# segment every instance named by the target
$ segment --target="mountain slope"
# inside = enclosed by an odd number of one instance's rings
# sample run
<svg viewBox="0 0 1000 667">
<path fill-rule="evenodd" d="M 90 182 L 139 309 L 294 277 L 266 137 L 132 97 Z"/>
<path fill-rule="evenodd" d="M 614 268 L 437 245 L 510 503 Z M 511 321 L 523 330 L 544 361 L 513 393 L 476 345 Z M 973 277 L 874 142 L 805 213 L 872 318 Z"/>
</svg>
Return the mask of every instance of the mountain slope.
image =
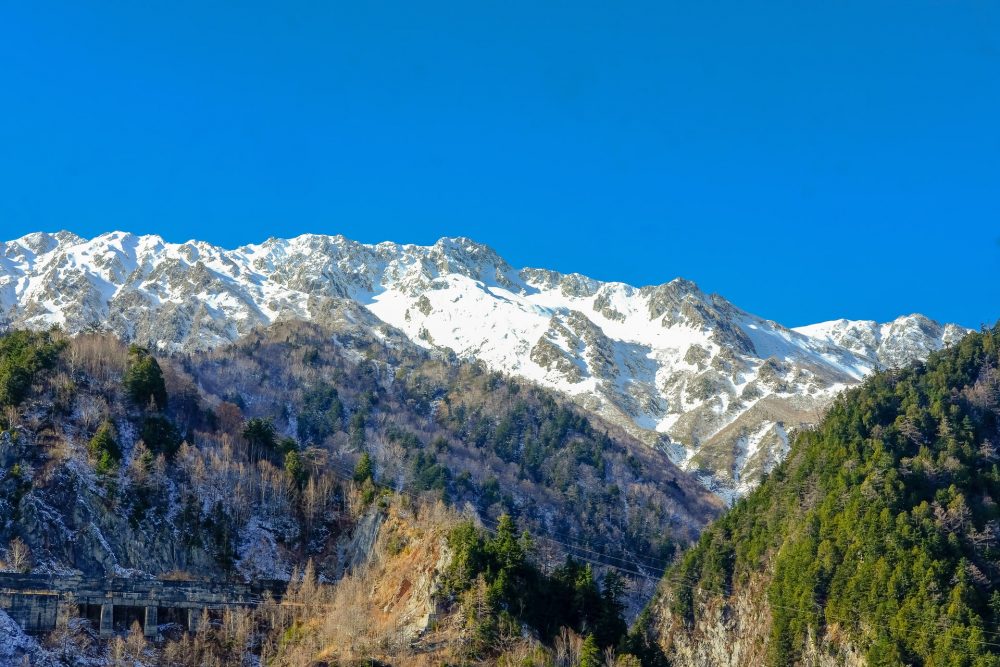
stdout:
<svg viewBox="0 0 1000 667">
<path fill-rule="evenodd" d="M 759 486 L 703 534 L 697 546 L 667 573 L 646 624 L 678 665 L 839 664 L 903 665 L 1000 665 L 1000 512 L 996 500 L 1000 493 L 1000 324 L 991 331 L 968 336 L 950 350 L 932 354 L 924 366 L 879 373 L 838 398 L 819 427 L 798 435 L 787 459 Z"/>
<path fill-rule="evenodd" d="M 785 455 L 789 431 L 811 422 L 842 388 L 855 384 L 874 368 L 903 365 L 957 340 L 966 330 L 914 315 L 886 324 L 840 321 L 792 330 L 748 313 L 683 279 L 641 288 L 539 269 L 515 270 L 491 249 L 463 238 L 443 239 L 429 247 L 384 243 L 368 246 L 339 237 L 309 235 L 227 250 L 196 241 L 172 245 L 157 237 L 114 232 L 87 240 L 62 231 L 53 235 L 37 233 L 0 245 L 0 318 L 17 326 L 42 329 L 56 323 L 68 331 L 109 330 L 126 339 L 172 351 L 212 349 L 280 320 L 304 319 L 324 325 L 352 318 L 391 324 L 419 345 L 452 353 L 557 390 L 648 443 L 667 450 L 675 462 L 694 472 L 710 487 L 731 499 L 745 492 Z"/>
<path fill-rule="evenodd" d="M 442 498 L 489 523 L 510 512 L 524 528 L 545 537 L 541 551 L 546 558 L 569 552 L 634 570 L 659 573 L 677 548 L 689 543 L 721 509 L 721 503 L 665 457 L 546 389 L 517 383 L 472 363 L 445 363 L 381 324 L 382 332 L 354 324 L 332 329 L 298 321 L 281 323 L 214 351 L 154 359 L 108 335 L 14 332 L 0 336 L 0 569 L 4 568 L 2 549 L 17 538 L 27 545 L 37 571 L 147 577 L 178 570 L 199 576 L 287 577 L 293 566 L 311 558 L 330 581 L 351 567 L 342 538 L 352 509 L 351 490 L 361 483 L 366 505 L 377 499 L 377 485 Z M 362 457 L 368 461 L 366 474 L 356 471 Z"/>
<path fill-rule="evenodd" d="M 581 409 L 554 392 L 489 371 L 481 364 L 447 361 L 416 346 L 388 325 L 346 322 L 334 329 L 299 321 L 281 322 L 210 351 L 157 358 L 108 334 L 14 331 L 0 335 L 0 570 L 67 575 L 251 581 L 274 578 L 291 581 L 280 605 L 266 602 L 255 611 L 230 611 L 191 638 L 167 622 L 165 643 L 147 647 L 140 632 L 104 643 L 84 619 L 70 619 L 43 640 L 54 658 L 18 634 L 0 611 L 0 663 L 63 664 L 248 664 L 300 664 L 386 657 L 394 664 L 487 664 L 506 651 L 550 654 L 563 626 L 578 634 L 597 630 L 601 647 L 616 645 L 626 632 L 625 613 L 632 617 L 654 591 L 646 581 L 722 510 L 721 502 L 656 451 Z M 520 638 L 521 621 L 538 633 Z"/>
</svg>

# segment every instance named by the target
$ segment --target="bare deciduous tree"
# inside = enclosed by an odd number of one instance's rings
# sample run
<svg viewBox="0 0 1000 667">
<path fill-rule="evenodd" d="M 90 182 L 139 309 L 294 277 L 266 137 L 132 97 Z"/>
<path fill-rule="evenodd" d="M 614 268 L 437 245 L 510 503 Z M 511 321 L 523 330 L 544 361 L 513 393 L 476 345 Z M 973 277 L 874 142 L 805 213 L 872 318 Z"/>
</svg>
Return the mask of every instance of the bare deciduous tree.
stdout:
<svg viewBox="0 0 1000 667">
<path fill-rule="evenodd" d="M 555 664 L 559 667 L 578 667 L 580 656 L 584 639 L 571 629 L 563 626 L 555 640 Z"/>
<path fill-rule="evenodd" d="M 16 571 L 25 573 L 31 570 L 32 566 L 32 558 L 30 549 L 26 543 L 17 536 L 9 543 L 8 554 L 8 562 L 10 567 Z"/>
</svg>

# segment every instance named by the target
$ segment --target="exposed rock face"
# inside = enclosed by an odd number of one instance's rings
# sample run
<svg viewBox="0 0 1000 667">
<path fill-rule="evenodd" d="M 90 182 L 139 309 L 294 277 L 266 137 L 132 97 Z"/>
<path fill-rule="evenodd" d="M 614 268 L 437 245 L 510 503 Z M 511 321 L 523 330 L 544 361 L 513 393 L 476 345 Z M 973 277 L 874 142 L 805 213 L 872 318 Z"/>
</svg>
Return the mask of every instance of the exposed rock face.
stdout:
<svg viewBox="0 0 1000 667">
<path fill-rule="evenodd" d="M 68 458 L 37 468 L 26 465 L 23 473 L 32 488 L 20 498 L 16 507 L 0 506 L 6 513 L 5 520 L 16 518 L 17 531 L 33 549 L 38 571 L 76 573 L 91 576 L 127 576 L 136 574 L 139 567 L 146 573 L 159 573 L 180 569 L 196 574 L 214 574 L 219 567 L 211 555 L 199 548 L 188 549 L 181 546 L 170 521 L 147 520 L 139 521 L 126 512 L 109 510 L 113 502 L 107 489 L 96 484 L 93 472 Z M 36 434 L 31 428 L 22 428 L 16 441 L 11 439 L 7 430 L 0 439 L 0 471 L 9 470 L 13 463 L 30 461 L 30 452 L 53 447 L 51 433 Z M 70 456 L 71 445 L 65 441 L 66 456 Z M 123 424 L 119 432 L 128 435 L 128 428 Z M 72 426 L 67 423 L 67 431 L 73 432 Z"/>
<path fill-rule="evenodd" d="M 768 603 L 767 587 L 769 582 L 767 576 L 757 573 L 727 597 L 699 591 L 695 592 L 695 623 L 691 626 L 669 612 L 673 593 L 669 586 L 652 603 L 651 612 L 657 640 L 674 665 L 681 667 L 758 667 L 767 663 L 772 619 Z M 867 663 L 856 649 L 828 631 L 818 642 L 812 634 L 808 638 L 799 664 L 805 667 L 862 667 Z"/>
<path fill-rule="evenodd" d="M 969 331 L 951 324 L 943 325 L 918 314 L 897 318 L 892 322 L 881 324 L 871 320 L 851 321 L 843 319 L 797 328 L 800 333 L 838 345 L 861 357 L 876 360 L 884 367 L 902 367 L 925 358 L 931 353 L 940 349 L 941 343 L 950 344 Z"/>
<path fill-rule="evenodd" d="M 658 641 L 674 664 L 692 667 L 699 666 L 754 667 L 766 664 L 767 640 L 771 625 L 771 617 L 766 605 L 766 585 L 760 577 L 750 581 L 745 587 L 728 598 L 715 595 L 696 594 L 697 620 L 692 627 L 669 613 L 672 591 L 667 590 L 665 595 L 656 599 L 652 608 Z"/>
<path fill-rule="evenodd" d="M 359 544 L 370 537 L 372 542 L 357 552 L 357 558 L 347 573 L 332 586 L 328 593 L 327 618 L 337 620 L 325 626 L 324 642 L 329 644 L 319 653 L 337 664 L 353 662 L 361 653 L 375 651 L 389 664 L 412 664 L 414 647 L 419 646 L 421 654 L 436 656 L 419 664 L 451 664 L 455 661 L 450 652 L 457 643 L 452 627 L 462 627 L 457 607 L 450 618 L 440 606 L 439 593 L 443 575 L 451 563 L 452 553 L 448 545 L 447 534 L 460 520 L 456 514 L 439 503 L 435 505 L 410 505 L 407 509 L 392 505 L 386 510 L 372 509 L 358 525 L 358 530 L 368 534 L 352 544 Z M 372 637 L 380 638 L 377 647 L 372 646 Z M 367 519 L 377 515 L 377 521 Z M 410 659 L 394 657 L 404 655 Z"/>
<path fill-rule="evenodd" d="M 784 455 L 789 431 L 813 421 L 836 393 L 876 368 L 906 364 L 960 338 L 967 330 L 914 315 L 886 324 L 841 320 L 792 330 L 748 313 L 682 279 L 642 288 L 539 269 L 515 270 L 491 249 L 464 238 L 443 239 L 428 247 L 387 243 L 365 245 L 337 236 L 308 235 L 227 250 L 196 241 L 172 245 L 157 237 L 114 232 L 86 240 L 67 232 L 37 233 L 0 245 L 0 320 L 19 326 L 42 328 L 57 324 L 72 333 L 98 329 L 165 350 L 211 349 L 281 319 L 300 318 L 323 323 L 389 323 L 419 345 L 451 352 L 566 393 L 583 406 L 624 427 L 650 444 L 667 447 L 675 461 L 698 475 L 706 485 L 731 499 L 745 492 Z"/>
</svg>

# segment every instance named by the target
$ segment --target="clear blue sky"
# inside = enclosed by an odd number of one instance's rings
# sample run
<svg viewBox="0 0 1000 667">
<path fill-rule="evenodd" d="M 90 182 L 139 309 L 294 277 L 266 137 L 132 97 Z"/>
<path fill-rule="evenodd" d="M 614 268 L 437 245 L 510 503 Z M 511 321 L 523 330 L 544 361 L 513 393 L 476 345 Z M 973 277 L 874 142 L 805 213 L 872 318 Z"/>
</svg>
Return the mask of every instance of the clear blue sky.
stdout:
<svg viewBox="0 0 1000 667">
<path fill-rule="evenodd" d="M 306 232 L 341 233 L 358 240 L 430 243 L 443 235 L 465 235 L 492 245 L 515 266 L 540 266 L 647 285 L 682 275 L 758 314 L 794 325 L 838 317 L 886 319 L 914 311 L 972 326 L 1000 318 L 1000 3 L 990 0 L 787 2 L 347 2 L 53 2 L 34 0 L 0 8 L 0 239 L 65 228 L 87 236 L 113 229 L 158 233 L 175 242 L 195 237 L 228 246 Z"/>
</svg>

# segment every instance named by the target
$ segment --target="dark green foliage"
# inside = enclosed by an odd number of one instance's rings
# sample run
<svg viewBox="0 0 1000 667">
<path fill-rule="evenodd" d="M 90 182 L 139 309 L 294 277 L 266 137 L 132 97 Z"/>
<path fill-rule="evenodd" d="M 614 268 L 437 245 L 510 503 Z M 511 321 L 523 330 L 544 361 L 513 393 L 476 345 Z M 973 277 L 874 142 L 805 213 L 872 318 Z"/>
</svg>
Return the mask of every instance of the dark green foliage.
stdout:
<svg viewBox="0 0 1000 667">
<path fill-rule="evenodd" d="M 53 334 L 48 332 L 40 333 L 21 331 L 14 331 L 0 336 L 0 405 L 19 405 L 26 397 L 35 376 L 40 372 L 52 368 L 65 345 L 65 341 L 56 339 Z"/>
<path fill-rule="evenodd" d="M 506 514 L 501 516 L 493 539 L 486 543 L 486 551 L 501 572 L 514 572 L 525 565 L 526 555 L 530 547 L 530 540 L 526 534 L 518 536 L 515 523 L 511 516 Z"/>
<path fill-rule="evenodd" d="M 518 535 L 516 525 L 510 515 L 502 515 L 493 536 L 488 536 L 469 522 L 458 525 L 448 537 L 454 556 L 444 579 L 444 590 L 447 595 L 478 607 L 469 629 L 479 638 L 480 653 L 487 653 L 503 627 L 527 624 L 545 641 L 551 641 L 564 626 L 588 633 L 595 649 L 618 645 L 624 637 L 627 629 L 622 616 L 622 580 L 614 575 L 605 577 L 603 590 L 596 582 L 591 567 L 570 559 L 549 576 L 541 572 L 529 557 L 533 545 L 527 534 Z"/>
<path fill-rule="evenodd" d="M 217 563 L 226 571 L 230 571 L 234 568 L 237 557 L 237 548 L 238 542 L 237 527 L 234 520 L 226 511 L 222 503 L 218 502 L 213 506 L 212 510 L 202 523 L 202 530 L 210 536 L 213 553 Z"/>
<path fill-rule="evenodd" d="M 146 349 L 133 344 L 129 349 L 128 364 L 122 381 L 127 395 L 134 404 L 144 408 L 150 406 L 157 410 L 164 410 L 167 404 L 167 394 L 161 369 L 157 361 Z"/>
<path fill-rule="evenodd" d="M 578 482 L 579 475 L 575 469 L 580 466 L 588 466 L 600 478 L 606 473 L 604 454 L 614 447 L 607 435 L 595 431 L 587 418 L 567 406 L 561 405 L 547 395 L 535 394 L 521 399 L 498 421 L 491 414 L 478 410 L 471 413 L 465 409 L 451 411 L 448 424 L 458 429 L 463 436 L 477 446 L 492 451 L 504 462 L 518 464 L 521 478 L 567 491 Z"/>
<path fill-rule="evenodd" d="M 796 662 L 808 632 L 818 637 L 831 625 L 867 653 L 868 664 L 999 665 L 1000 653 L 992 636 L 1000 621 L 997 604 L 1000 518 L 1000 470 L 998 464 L 1000 385 L 1000 328 L 968 336 L 951 349 L 932 355 L 926 364 L 904 370 L 877 373 L 861 386 L 840 396 L 817 429 L 799 435 L 787 459 L 764 483 L 709 529 L 667 578 L 673 581 L 673 611 L 690 622 L 699 591 L 725 594 L 746 581 L 752 572 L 774 567 L 768 595 L 773 617 L 769 662 L 778 666 Z"/>
<path fill-rule="evenodd" d="M 33 493 L 63 514 L 68 526 L 77 518 L 108 526 L 106 511 L 125 519 L 107 540 L 125 567 L 148 568 L 147 555 L 156 549 L 156 565 L 169 563 L 195 577 L 220 578 L 220 568 L 232 569 L 247 520 L 261 519 L 287 556 L 316 558 L 330 578 L 339 569 L 334 551 L 348 529 L 358 501 L 383 503 L 370 458 L 358 467 L 358 485 L 338 484 L 348 457 L 379 451 L 379 478 L 483 508 L 483 520 L 490 526 L 504 511 L 517 515 L 519 524 L 614 557 L 655 554 L 661 535 L 697 524 L 698 510 L 662 491 L 670 481 L 655 452 L 622 434 L 608 437 L 600 421 L 590 422 L 537 386 L 521 385 L 471 364 L 453 364 L 405 347 L 368 342 L 361 330 L 332 344 L 330 333 L 301 323 L 282 323 L 224 349 L 154 359 L 140 349 L 127 356 L 128 386 L 121 385 L 122 347 L 110 338 L 86 335 L 73 342 L 73 357 L 53 361 L 59 377 L 72 378 L 72 384 L 41 383 L 49 374 L 39 374 L 27 394 L 32 403 L 19 427 L 21 445 L 6 454 L 19 460 L 0 483 L 0 500 L 16 525 L 20 494 Z M 581 563 L 570 562 L 546 576 L 531 562 L 530 545 L 504 520 L 506 540 L 475 536 L 482 559 L 453 600 L 482 599 L 470 617 L 487 652 L 529 626 L 549 643 L 563 623 L 593 637 L 599 647 L 612 645 L 623 627 L 613 578 L 603 579 Z M 150 449 L 118 474 L 123 458 L 110 425 L 95 438 L 93 462 L 105 477 L 99 494 L 80 494 L 75 485 L 88 482 L 76 460 L 64 457 L 81 435 L 93 433 L 95 415 L 106 414 L 110 422 L 121 426 L 122 447 L 142 438 Z M 642 460 L 643 479 L 626 459 L 629 454 Z M 304 447 L 281 434 L 298 427 Z M 70 552 L 61 544 L 52 545 L 54 559 Z M 310 369 L 297 363 L 309 347 Z M 289 484 L 274 494 L 272 484 L 283 479 Z M 169 378 L 170 396 L 156 386 Z M 176 450 L 182 433 L 189 446 Z"/>
<path fill-rule="evenodd" d="M 353 480 L 358 483 L 362 483 L 368 480 L 373 480 L 374 468 L 372 460 L 369 454 L 365 451 L 362 455 L 355 466 L 353 473 Z"/>
<path fill-rule="evenodd" d="M 269 417 L 256 417 L 248 420 L 243 426 L 243 439 L 247 441 L 248 453 L 252 460 L 266 459 L 273 459 L 278 452 L 284 455 L 285 446 L 279 446 L 278 433 L 274 426 L 274 420 Z"/>
<path fill-rule="evenodd" d="M 651 619 L 649 607 L 643 611 L 635 622 L 632 631 L 621 641 L 619 653 L 635 656 L 643 667 L 670 667 L 670 664 L 663 651 L 650 632 Z"/>
<path fill-rule="evenodd" d="M 20 462 L 15 462 L 8 470 L 6 475 L 0 481 L 0 503 L 4 504 L 13 511 L 7 516 L 7 520 L 19 521 L 20 516 L 20 503 L 22 499 L 32 488 L 32 482 L 27 476 L 23 467 Z"/>
<path fill-rule="evenodd" d="M 612 645 L 627 633 L 628 627 L 624 620 L 625 608 L 623 601 L 626 593 L 624 579 L 614 570 L 609 570 L 603 579 L 600 594 L 601 598 L 597 608 L 593 630 L 597 643 L 602 646 Z"/>
<path fill-rule="evenodd" d="M 403 448 L 409 451 L 414 451 L 422 448 L 423 444 L 417 435 L 409 431 L 394 425 L 387 430 L 387 437 L 391 442 L 400 444 Z"/>
<path fill-rule="evenodd" d="M 286 452 L 284 460 L 284 467 L 285 475 L 296 488 L 302 488 L 308 480 L 308 473 L 302 460 L 301 455 L 295 450 Z"/>
<path fill-rule="evenodd" d="M 374 500 L 378 492 L 378 489 L 370 478 L 361 483 L 360 493 L 361 491 L 361 500 L 362 506 L 367 506 Z"/>
<path fill-rule="evenodd" d="M 508 502 L 501 490 L 499 480 L 495 477 L 491 476 L 484 481 L 479 490 L 479 506 L 485 513 L 494 503 L 502 503 L 508 507 L 514 503 L 512 501 Z"/>
<path fill-rule="evenodd" d="M 369 454 L 364 452 L 355 466 L 353 473 L 353 481 L 360 485 L 361 497 L 362 502 L 365 506 L 373 501 L 376 495 L 377 491 L 374 481 L 374 464 Z"/>
<path fill-rule="evenodd" d="M 88 451 L 95 462 L 95 470 L 102 475 L 107 475 L 116 472 L 121 459 L 121 451 L 114 435 L 114 428 L 112 424 L 106 421 L 99 428 L 88 444 Z"/>
<path fill-rule="evenodd" d="M 364 412 L 359 411 L 354 414 L 351 420 L 349 428 L 349 441 L 352 448 L 357 449 L 363 449 L 366 441 L 365 424 L 365 420 L 366 416 Z"/>
<path fill-rule="evenodd" d="M 283 437 L 279 438 L 272 418 L 253 418 L 244 423 L 242 435 L 248 446 L 248 455 L 251 460 L 267 459 L 278 464 L 282 464 L 287 453 L 297 449 L 297 443 L 292 439 Z"/>
<path fill-rule="evenodd" d="M 378 394 L 373 390 L 367 390 L 359 394 L 356 408 L 350 419 L 349 430 L 349 442 L 352 447 L 359 450 L 364 448 L 366 440 L 366 423 L 374 407 L 378 401 Z"/>
<path fill-rule="evenodd" d="M 150 415 L 144 418 L 140 436 L 148 448 L 155 454 L 163 454 L 168 457 L 172 457 L 180 446 L 182 439 L 177 429 L 169 419 L 161 415 Z"/>
<path fill-rule="evenodd" d="M 302 407 L 298 415 L 297 431 L 300 442 L 312 441 L 320 443 L 343 427 L 344 408 L 336 388 L 322 381 L 314 388 L 304 393 Z"/>
<path fill-rule="evenodd" d="M 265 418 L 254 418 L 247 421 L 244 426 L 242 433 L 243 438 L 247 441 L 250 446 L 263 450 L 270 450 L 274 449 L 276 442 L 276 431 L 272 420 Z"/>
<path fill-rule="evenodd" d="M 600 650 L 593 634 L 587 634 L 581 647 L 578 663 L 579 667 L 603 667 L 604 663 Z"/>
<path fill-rule="evenodd" d="M 287 437 L 282 437 L 277 440 L 277 443 L 275 453 L 279 459 L 283 457 L 290 452 L 297 451 L 299 448 L 298 444 L 293 438 Z"/>
<path fill-rule="evenodd" d="M 412 465 L 413 477 L 412 487 L 418 491 L 428 491 L 432 490 L 445 491 L 450 474 L 447 468 L 439 464 L 435 455 L 424 451 L 418 451 L 414 457 Z"/>
</svg>

